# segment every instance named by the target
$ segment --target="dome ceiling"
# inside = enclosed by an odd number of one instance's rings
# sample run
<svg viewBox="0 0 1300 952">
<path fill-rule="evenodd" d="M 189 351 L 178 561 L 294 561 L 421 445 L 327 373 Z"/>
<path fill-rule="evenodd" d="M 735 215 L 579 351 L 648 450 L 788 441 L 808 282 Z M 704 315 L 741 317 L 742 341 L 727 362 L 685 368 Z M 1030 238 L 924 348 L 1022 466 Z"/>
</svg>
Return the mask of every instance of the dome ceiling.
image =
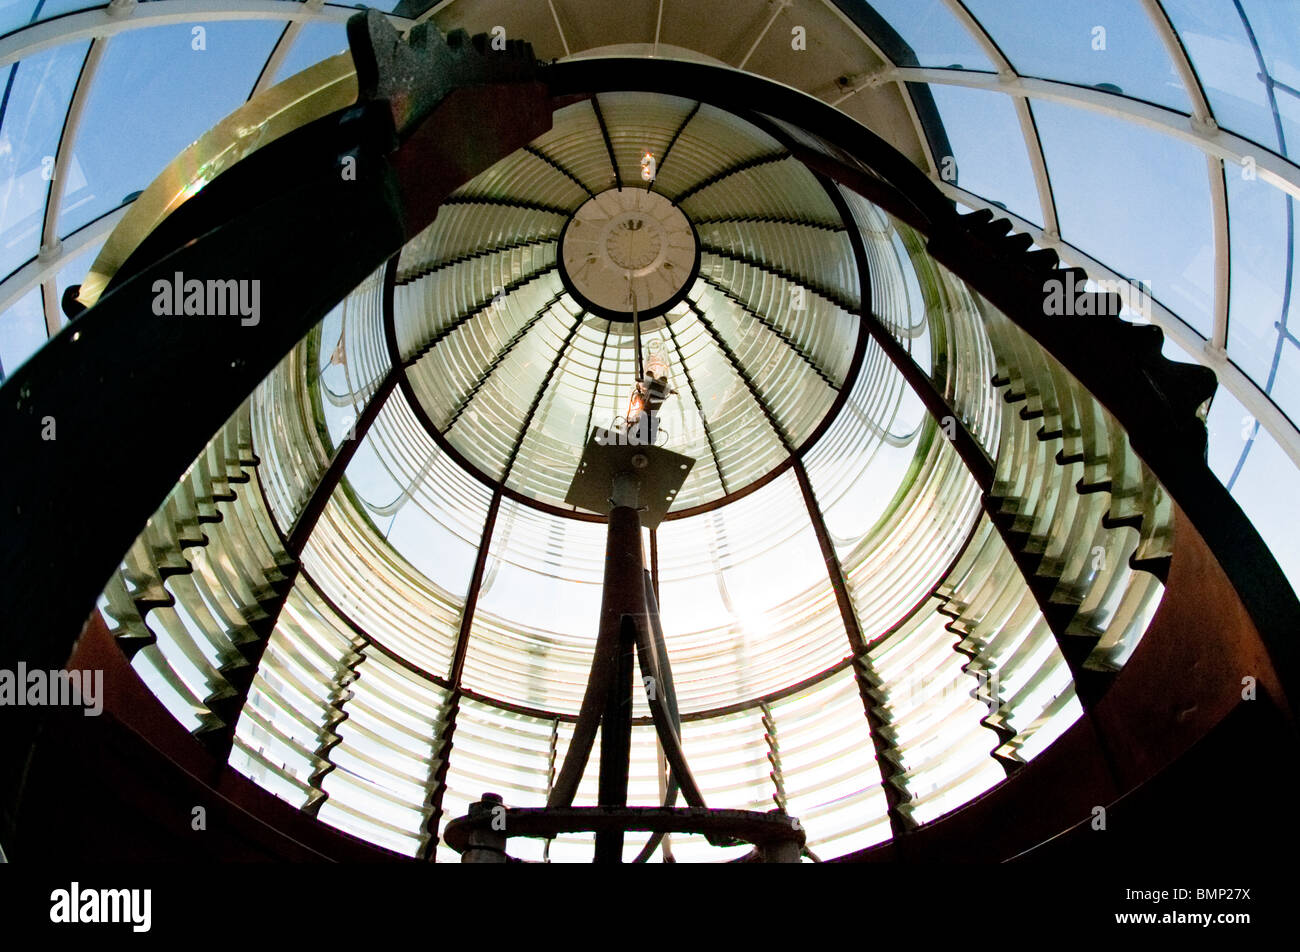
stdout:
<svg viewBox="0 0 1300 952">
<path fill-rule="evenodd" d="M 672 510 L 690 510 L 742 490 L 775 469 L 814 432 L 843 391 L 860 333 L 858 277 L 845 227 L 823 184 L 768 134 L 732 115 L 686 100 L 641 94 L 606 94 L 563 108 L 549 133 L 477 177 L 452 196 L 433 225 L 404 248 L 398 268 L 394 307 L 398 338 L 415 393 L 440 437 L 482 474 L 531 499 L 561 507 L 591 428 L 609 426 L 625 415 L 634 379 L 636 330 L 628 290 L 635 292 L 643 349 L 665 360 L 673 391 L 661 415 L 660 443 L 697 461 Z M 536 403 L 526 434 L 522 423 Z"/>
<path fill-rule="evenodd" d="M 869 307 L 948 390 L 1010 485 L 1032 470 L 1038 428 L 997 392 L 1008 354 L 1032 354 L 967 287 L 927 259 L 922 238 L 848 190 L 831 191 L 763 128 L 689 99 L 604 92 L 556 112 L 552 130 L 462 187 L 392 266 L 356 290 L 266 383 L 190 480 L 193 499 L 213 500 L 221 466 L 256 455 L 263 494 L 235 493 L 231 520 L 210 532 L 211 558 L 178 533 L 165 581 L 175 606 L 141 608 L 136 596 L 165 590 L 150 573 L 165 544 L 146 537 L 105 594 L 104 610 L 118 632 L 147 643 L 132 663 L 186 727 L 217 723 L 231 649 L 223 589 L 247 591 L 250 617 L 269 599 L 261 550 L 227 528 L 247 520 L 272 550 L 289 530 L 350 421 L 397 371 L 406 386 L 382 389 L 382 406 L 302 554 L 302 571 L 273 619 L 267 654 L 236 732 L 231 763 L 291 802 L 313 805 L 323 820 L 410 853 L 434 851 L 439 823 L 493 784 L 519 805 L 544 794 L 548 766 L 564 751 L 589 669 L 603 553 L 602 527 L 574 518 L 563 500 L 589 432 L 627 412 L 637 331 L 619 280 L 629 270 L 643 344 L 664 357 L 674 391 L 662 418 L 667 446 L 697 461 L 652 545 L 690 748 L 727 751 L 701 772 L 721 799 L 752 806 L 787 797 L 826 857 L 889 837 L 893 789 L 906 793 L 908 822 L 927 823 L 999 781 L 1008 760 L 1027 761 L 1079 715 L 1068 668 L 957 456 L 878 346 L 861 340 L 857 310 Z M 989 3 L 873 3 L 838 3 L 669 5 L 662 36 L 671 41 L 807 90 L 880 131 L 962 203 L 1008 205 L 1033 235 L 1071 255 L 1081 246 L 1129 272 L 1124 246 L 1111 255 L 1070 219 L 1069 207 L 1110 197 L 1107 188 L 1077 188 L 1079 155 L 1104 179 L 1110 165 L 1064 138 L 1080 108 L 1134 125 L 1204 170 L 1200 147 L 1163 134 L 1189 117 L 1134 100 L 1144 85 L 1028 66 Z M 549 57 L 632 41 L 659 52 L 654 5 L 505 4 L 465 0 L 426 10 L 440 25 L 486 30 L 499 21 Z M 45 322 L 56 330 L 55 293 L 84 273 L 115 212 L 90 219 L 136 189 L 91 167 L 91 185 L 56 175 L 43 232 L 68 240 L 57 275 L 41 260 L 14 276 L 45 275 Z M 79 115 L 89 87 L 129 88 L 120 68 L 150 12 L 141 8 L 104 55 L 100 32 L 83 86 L 79 48 L 49 66 L 68 86 L 53 109 L 23 86 L 36 56 L 20 62 L 12 115 Z M 282 38 L 250 37 L 273 52 L 257 91 L 343 45 L 295 21 Z M 1279 134 L 1256 185 L 1227 181 L 1234 217 L 1248 209 L 1243 189 L 1273 188 L 1289 219 L 1294 175 Z M 1159 587 L 1133 582 L 1117 542 L 1113 586 L 1138 633 Z M 1236 36 L 1165 0 L 1193 60 L 1211 66 L 1204 37 Z M 639 704 L 634 763 L 640 801 L 656 802 L 653 738 Z M 970 693 L 975 659 L 1008 672 L 998 716 Z M 1174 191 L 1186 183 L 1147 141 L 1125 175 L 1162 174 Z M 88 107 L 82 145 L 98 150 L 116 113 Z M 383 280 L 390 279 L 400 371 L 388 365 Z M 192 109 L 197 118 L 166 156 L 232 108 Z M 1105 227 L 1150 250 L 1163 247 L 1117 215 Z M 781 33 L 806 26 L 810 50 L 792 58 Z M 872 287 L 861 287 L 849 229 L 864 245 Z M 1235 347 L 1222 300 L 1208 337 Z M 1244 134 L 1215 83 L 1208 84 L 1216 115 Z M 779 731 L 788 771 L 782 782 L 768 768 Z M 875 694 L 885 726 L 864 723 L 864 695 Z M 1276 410 L 1259 418 L 1269 433 L 1294 432 Z M 828 560 L 812 530 L 819 514 L 836 555 Z M 955 150 L 963 187 L 939 174 Z M 1030 168 L 1002 140 L 1023 134 Z M 1217 270 L 1252 260 L 1219 248 Z M 845 638 L 848 614 L 860 624 L 864 646 Z M 1258 422 L 1245 448 L 1269 446 Z M 782 466 L 800 457 L 808 486 Z M 302 17 L 346 17 L 331 6 Z M 1249 253 L 1251 228 L 1232 230 Z M 1118 189 L 1118 205 L 1142 189 Z"/>
</svg>

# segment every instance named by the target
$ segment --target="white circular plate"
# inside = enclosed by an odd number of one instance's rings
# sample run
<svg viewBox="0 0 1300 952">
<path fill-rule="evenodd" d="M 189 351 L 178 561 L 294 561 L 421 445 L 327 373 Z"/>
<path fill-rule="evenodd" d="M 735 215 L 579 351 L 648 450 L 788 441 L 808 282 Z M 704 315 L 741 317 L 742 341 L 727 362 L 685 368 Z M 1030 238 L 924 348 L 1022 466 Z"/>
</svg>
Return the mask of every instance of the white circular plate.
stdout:
<svg viewBox="0 0 1300 952">
<path fill-rule="evenodd" d="M 637 311 L 643 313 L 664 306 L 680 293 L 692 274 L 697 257 L 695 233 L 684 214 L 664 196 L 642 189 L 629 187 L 604 191 L 582 205 L 568 223 L 562 239 L 561 264 L 572 287 L 591 304 L 606 311 L 632 314 L 634 294 Z"/>
</svg>

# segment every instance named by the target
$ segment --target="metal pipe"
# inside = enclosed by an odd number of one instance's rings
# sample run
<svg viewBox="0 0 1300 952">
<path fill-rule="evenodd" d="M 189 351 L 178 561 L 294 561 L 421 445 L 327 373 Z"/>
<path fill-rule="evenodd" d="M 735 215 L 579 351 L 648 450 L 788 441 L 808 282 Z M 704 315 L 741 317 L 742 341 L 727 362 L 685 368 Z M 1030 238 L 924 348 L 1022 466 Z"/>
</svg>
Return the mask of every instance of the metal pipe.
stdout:
<svg viewBox="0 0 1300 952">
<path fill-rule="evenodd" d="M 654 643 L 656 674 L 664 694 L 674 729 L 680 732 L 681 721 L 673 678 L 659 611 L 654 581 L 651 575 L 648 571 L 645 576 L 647 614 Z M 652 541 L 655 533 L 651 533 Z"/>
<path fill-rule="evenodd" d="M 623 508 L 637 511 L 639 506 L 639 497 L 640 479 L 634 472 L 620 472 L 613 477 L 612 493 L 610 498 L 615 508 Z"/>
<path fill-rule="evenodd" d="M 654 577 L 651 571 L 646 571 L 645 579 L 647 613 L 654 642 L 654 652 L 652 657 L 654 682 L 663 693 L 671 723 L 680 735 L 681 720 L 658 609 Z M 661 801 L 663 806 L 669 808 L 675 805 L 680 787 L 675 773 L 669 770 L 665 779 L 666 757 L 661 741 L 658 756 Z M 672 862 L 670 833 L 654 832 L 633 862 L 638 863 L 647 862 L 657 848 L 663 844 L 665 862 Z M 652 564 L 657 571 L 656 532 L 650 532 Z"/>
<path fill-rule="evenodd" d="M 600 733 L 601 743 L 598 782 L 598 805 L 604 807 L 626 807 L 629 782 L 634 668 L 633 648 L 636 636 L 636 620 L 628 614 L 620 618 L 616 656 L 613 667 L 613 675 L 608 681 Z M 616 830 L 596 834 L 594 862 L 598 864 L 622 863 L 624 831 Z"/>
<path fill-rule="evenodd" d="M 604 655 L 593 661 L 608 669 L 604 683 L 598 804 L 602 806 L 626 806 L 631 737 L 633 665 L 638 620 L 645 612 L 644 573 L 639 512 L 635 507 L 620 505 L 612 509 L 609 516 L 602 608 L 597 650 Z M 596 863 L 621 863 L 624 834 L 620 831 L 597 833 L 595 856 Z"/>
<path fill-rule="evenodd" d="M 673 727 L 671 714 L 666 702 L 665 692 L 653 689 L 655 685 L 647 684 L 647 699 L 655 726 L 667 760 L 688 804 L 697 808 L 706 808 L 702 794 L 687 764 L 678 733 Z M 653 640 L 647 620 L 643 617 L 638 619 L 634 629 L 638 659 L 643 673 L 655 670 L 655 662 Z"/>
<path fill-rule="evenodd" d="M 572 805 L 580 781 L 586 767 L 601 719 L 603 703 L 612 669 L 604 647 L 598 637 L 587 688 L 566 756 L 547 802 L 548 807 L 567 807 Z"/>
<path fill-rule="evenodd" d="M 639 514 L 633 506 L 615 506 L 609 515 L 603 596 L 599 631 L 587 688 L 565 759 L 548 800 L 548 807 L 571 806 L 588 762 L 598 729 L 606 718 L 611 699 L 616 709 L 620 707 L 614 688 L 626 669 L 626 731 L 630 745 L 631 713 L 631 671 L 625 661 L 630 662 L 634 635 L 624 640 L 624 617 L 641 615 L 645 610 Z M 609 760 L 609 741 L 616 739 L 611 727 L 609 738 L 602 729 L 602 806 L 606 796 L 618 797 L 612 764 L 606 767 Z M 627 750 L 625 747 L 621 771 L 624 802 L 626 797 Z M 598 837 L 597 860 L 601 861 L 612 849 L 605 840 L 605 853 Z M 621 860 L 621 834 L 617 854 L 611 861 Z"/>
<path fill-rule="evenodd" d="M 634 331 L 634 350 L 636 379 L 639 383 L 644 377 L 644 370 L 641 339 L 641 325 L 634 288 L 632 284 L 633 274 L 629 271 L 627 276 Z"/>
</svg>

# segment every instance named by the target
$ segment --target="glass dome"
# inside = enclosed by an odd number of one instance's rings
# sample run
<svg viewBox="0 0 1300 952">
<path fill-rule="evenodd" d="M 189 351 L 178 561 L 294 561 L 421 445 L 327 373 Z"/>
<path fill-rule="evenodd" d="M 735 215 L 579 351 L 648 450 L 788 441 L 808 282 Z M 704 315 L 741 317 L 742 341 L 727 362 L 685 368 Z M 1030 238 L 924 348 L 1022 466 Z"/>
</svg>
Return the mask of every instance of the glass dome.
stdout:
<svg viewBox="0 0 1300 952">
<path fill-rule="evenodd" d="M 663 355 L 675 392 L 660 414 L 663 444 L 697 461 L 671 507 L 678 512 L 718 502 L 768 476 L 824 422 L 843 389 L 862 329 L 852 312 L 860 299 L 858 278 L 844 224 L 821 182 L 771 136 L 710 106 L 664 97 L 626 94 L 600 96 L 557 112 L 551 132 L 457 190 L 433 226 L 404 249 L 397 267 L 394 307 L 398 342 L 422 416 L 466 465 L 527 499 L 561 507 L 592 425 L 605 426 L 625 413 L 635 373 L 634 341 Z M 649 282 L 610 252 L 616 228 L 641 238 Z M 658 162 L 654 180 L 643 182 L 639 162 L 648 153 Z M 536 400 L 527 435 L 516 450 L 519 422 Z M 638 306 L 639 332 L 628 299 L 629 275 Z M 584 228 L 598 232 L 596 242 L 579 237 Z"/>
<path fill-rule="evenodd" d="M 660 417 L 663 445 L 696 461 L 661 525 L 643 535 L 677 682 L 684 747 L 711 806 L 786 810 L 807 828 L 810 859 L 846 856 L 938 818 L 1008 778 L 1081 716 L 1076 661 L 1059 650 L 1053 604 L 1092 639 L 1087 665 L 1113 674 L 1132 653 L 1164 590 L 1149 565 L 1168 553 L 1169 503 L 1113 418 L 1064 369 L 977 292 L 933 259 L 917 231 L 807 161 L 819 144 L 778 122 L 660 93 L 612 92 L 577 99 L 555 113 L 551 130 L 456 190 L 430 225 L 332 311 L 254 392 L 176 487 L 107 585 L 99 607 L 141 677 L 186 728 L 223 741 L 233 767 L 323 821 L 402 854 L 454 860 L 440 832 L 487 789 L 516 806 L 543 805 L 571 739 L 593 652 L 604 562 L 604 519 L 565 502 L 589 433 L 626 415 L 639 341 L 666 365 L 672 392 Z M 705 58 L 775 79 L 822 99 L 883 136 L 958 204 L 1007 216 L 1021 233 L 1125 297 L 1125 319 L 1161 325 L 1171 357 L 1213 367 L 1221 385 L 1209 415 L 1210 461 L 1293 578 L 1300 569 L 1288 483 L 1300 458 L 1286 371 L 1300 345 L 1288 328 L 1300 172 L 1286 150 L 1296 117 L 1298 7 L 1243 1 L 1214 14 L 1180 0 L 1050 4 L 973 0 L 613 5 L 455 1 L 393 7 L 389 19 L 526 38 L 543 59 L 613 54 Z M 10 371 L 65 322 L 59 303 L 86 275 L 135 198 L 175 155 L 242 103 L 344 48 L 348 7 L 272 0 L 211 15 L 183 0 L 12 5 L 0 47 L 10 80 L 0 114 L 4 249 L 0 371 Z M 971 476 L 945 427 L 868 327 L 874 318 L 953 407 L 994 468 L 990 487 Z M 635 698 L 630 804 L 661 803 L 666 776 L 647 705 Z M 297 553 L 292 543 L 315 489 L 350 443 L 346 466 Z M 525 859 L 587 859 L 591 836 L 521 846 Z M 655 858 L 733 858 L 697 837 L 673 836 Z M 1027 582 L 1015 532 L 1041 568 Z M 594 803 L 594 770 L 578 797 Z"/>
</svg>

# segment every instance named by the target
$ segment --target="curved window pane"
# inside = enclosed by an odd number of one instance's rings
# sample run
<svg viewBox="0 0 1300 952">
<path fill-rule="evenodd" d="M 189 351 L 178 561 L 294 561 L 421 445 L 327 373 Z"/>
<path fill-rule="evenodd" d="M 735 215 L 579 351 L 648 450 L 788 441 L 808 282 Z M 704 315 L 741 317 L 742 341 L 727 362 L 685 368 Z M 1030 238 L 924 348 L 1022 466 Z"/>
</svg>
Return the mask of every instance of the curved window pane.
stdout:
<svg viewBox="0 0 1300 952">
<path fill-rule="evenodd" d="M 1245 180 L 1230 167 L 1227 177 L 1231 243 L 1231 288 L 1228 339 L 1228 356 L 1261 387 L 1270 393 L 1285 382 L 1279 369 L 1286 347 L 1279 338 L 1288 326 L 1294 334 L 1300 312 L 1296 283 L 1300 260 L 1296 253 L 1294 202 L 1279 190 L 1257 179 Z"/>
<path fill-rule="evenodd" d="M 38 287 L 21 298 L 7 311 L 0 315 L 0 380 L 5 379 L 34 352 L 44 343 L 47 337 L 44 321 L 41 289 Z"/>
<path fill-rule="evenodd" d="M 1211 336 L 1214 259 L 1213 234 L 1207 167 L 1202 152 L 1171 138 L 1095 112 L 1047 102 L 1035 102 L 1034 109 L 1056 201 L 1062 237 L 1130 280 L 1148 283 L 1154 296 L 1204 336 Z"/>
<path fill-rule="evenodd" d="M 1278 362 L 1277 369 L 1270 392 L 1270 397 L 1293 421 L 1300 417 L 1300 344 L 1297 344 L 1293 327 L 1281 344 L 1277 357 Z"/>
<path fill-rule="evenodd" d="M 1274 0 L 1241 0 L 1241 6 L 1250 25 L 1250 33 L 1258 47 L 1268 79 L 1272 86 L 1273 99 L 1269 107 L 1276 107 L 1276 121 L 1282 125 L 1285 142 L 1281 152 L 1294 156 L 1300 143 L 1300 6 L 1294 3 L 1279 3 Z"/>
<path fill-rule="evenodd" d="M 1111 90 L 1190 113 L 1189 99 L 1169 57 L 1142 5 L 1131 0 L 1059 0 L 1050 4 L 1035 0 L 967 0 L 966 6 L 979 19 L 1018 73 L 1086 86 L 1118 87 Z"/>
<path fill-rule="evenodd" d="M 1213 472 L 1228 489 L 1261 535 L 1295 588 L 1300 588 L 1300 548 L 1294 528 L 1300 521 L 1297 513 L 1294 488 L 1297 481 L 1296 467 L 1272 437 L 1225 387 L 1219 386 L 1206 421 L 1209 436 L 1208 462 Z M 1291 366 L 1292 373 L 1300 373 L 1300 356 L 1289 342 L 1285 348 L 1296 362 Z"/>
<path fill-rule="evenodd" d="M 1297 472 L 1292 462 L 1262 426 L 1255 436 L 1250 452 L 1232 489 L 1233 495 L 1267 544 L 1295 588 L 1300 577 L 1300 539 L 1294 529 L 1300 523 L 1300 500 L 1295 491 Z"/>
<path fill-rule="evenodd" d="M 1283 152 L 1259 59 L 1274 79 L 1300 90 L 1300 56 L 1297 52 L 1300 35 L 1300 6 L 1275 0 L 1209 3 L 1202 0 L 1164 0 L 1164 7 L 1176 29 L 1198 75 L 1219 125 L 1275 150 Z M 1284 116 L 1283 125 L 1290 127 L 1292 144 L 1300 135 L 1300 100 L 1283 90 L 1277 90 L 1278 104 Z"/>
<path fill-rule="evenodd" d="M 1231 490 L 1234 484 L 1234 473 L 1239 465 L 1257 426 L 1253 417 L 1226 387 L 1218 386 L 1206 422 L 1208 433 L 1208 446 L 1207 461 L 1214 474 Z"/>
<path fill-rule="evenodd" d="M 1042 223 L 1042 213 L 1014 101 L 1004 94 L 967 88 L 932 85 L 931 90 L 954 154 L 957 170 L 956 184 L 1033 222 Z M 941 164 L 944 157 L 936 156 Z"/>
<path fill-rule="evenodd" d="M 79 43 L 54 48 L 0 70 L 0 80 L 6 90 L 0 106 L 0 276 L 7 275 L 38 254 L 48 189 L 65 117 L 89 44 Z M 74 181 L 78 172 L 74 166 L 71 173 Z"/>
<path fill-rule="evenodd" d="M 970 33 L 954 16 L 942 0 L 872 0 L 871 5 L 915 52 L 918 65 L 925 67 L 954 67 L 980 71 L 993 71 L 994 67 Z"/>
<path fill-rule="evenodd" d="M 283 28 L 279 22 L 221 22 L 140 29 L 119 34 L 111 39 L 95 78 L 74 152 L 74 168 L 59 219 L 59 233 L 62 237 L 118 206 L 146 187 L 171 159 L 245 101 Z"/>
<path fill-rule="evenodd" d="M 21 29 L 26 26 L 71 12 L 98 7 L 105 5 L 94 0 L 6 0 L 0 3 L 0 35 L 4 35 Z"/>
</svg>

